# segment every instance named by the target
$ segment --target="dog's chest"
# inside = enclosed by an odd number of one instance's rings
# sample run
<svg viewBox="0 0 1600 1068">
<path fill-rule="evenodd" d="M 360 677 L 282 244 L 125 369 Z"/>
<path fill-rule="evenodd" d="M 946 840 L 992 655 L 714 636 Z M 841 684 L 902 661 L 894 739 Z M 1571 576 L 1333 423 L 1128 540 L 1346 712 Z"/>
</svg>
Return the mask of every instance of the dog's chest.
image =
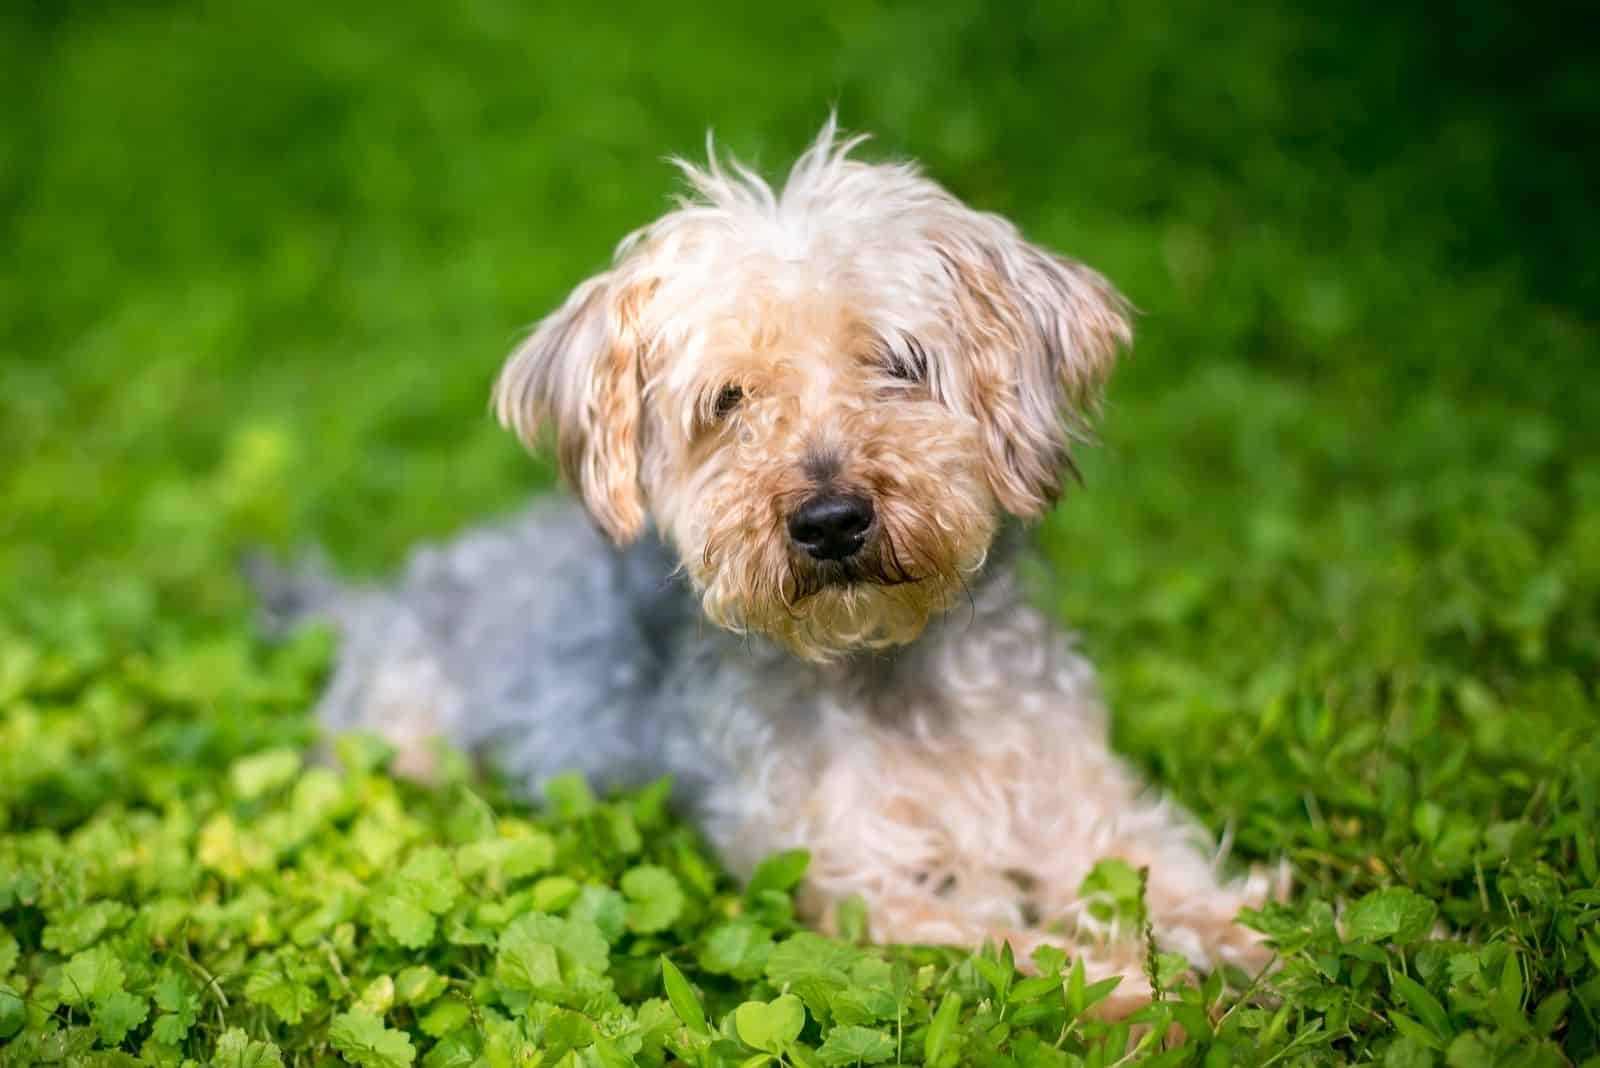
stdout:
<svg viewBox="0 0 1600 1068">
<path fill-rule="evenodd" d="M 939 635 L 940 642 L 857 665 L 799 666 L 790 658 L 738 660 L 719 686 L 724 700 L 703 710 L 703 736 L 720 769 L 704 799 L 704 824 L 735 870 L 748 870 L 773 848 L 784 845 L 808 848 L 819 876 L 833 865 L 852 866 L 867 851 L 906 871 L 939 866 L 940 858 L 1014 847 L 1020 853 L 1029 848 L 1017 830 L 1041 788 L 1067 777 L 1098 778 L 1101 769 L 1077 766 L 1085 753 L 1103 751 L 1103 746 L 1082 744 L 1104 736 L 1103 719 L 1087 665 L 1052 627 L 1041 633 L 1028 609 L 1019 606 L 999 627 L 984 619 Z"/>
</svg>

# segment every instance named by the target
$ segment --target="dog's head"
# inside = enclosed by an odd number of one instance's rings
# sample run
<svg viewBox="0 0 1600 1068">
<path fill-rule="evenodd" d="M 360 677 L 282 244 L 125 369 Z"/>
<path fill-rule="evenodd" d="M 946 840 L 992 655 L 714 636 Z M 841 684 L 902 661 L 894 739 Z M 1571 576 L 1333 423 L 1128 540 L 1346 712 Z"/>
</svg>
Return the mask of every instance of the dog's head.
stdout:
<svg viewBox="0 0 1600 1068">
<path fill-rule="evenodd" d="M 584 284 L 509 358 L 494 391 L 499 418 L 532 446 L 541 427 L 553 426 L 562 469 L 598 525 L 619 544 L 636 537 L 650 516 L 677 550 L 711 620 L 732 630 L 762 632 L 810 659 L 913 640 L 982 565 L 1003 513 L 1029 519 L 1044 513 L 1061 492 L 1070 444 L 1084 424 L 1119 348 L 1131 339 L 1126 304 L 1100 274 L 1027 243 L 1010 222 L 966 207 L 908 163 L 869 164 L 847 158 L 859 139 L 838 142 L 831 121 L 777 192 L 744 167 L 680 165 L 694 191 L 677 209 L 622 241 L 613 268 Z"/>
</svg>

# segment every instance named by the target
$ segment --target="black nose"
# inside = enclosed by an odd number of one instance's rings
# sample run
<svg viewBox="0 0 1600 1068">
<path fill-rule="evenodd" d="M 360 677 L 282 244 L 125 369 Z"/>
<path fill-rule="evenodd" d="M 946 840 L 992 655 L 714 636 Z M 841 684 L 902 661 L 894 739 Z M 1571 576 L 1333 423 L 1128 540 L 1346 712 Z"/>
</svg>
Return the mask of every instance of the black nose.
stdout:
<svg viewBox="0 0 1600 1068">
<path fill-rule="evenodd" d="M 856 553 L 864 545 L 866 533 L 874 518 L 873 506 L 868 499 L 857 496 L 834 494 L 823 494 L 808 499 L 791 514 L 787 524 L 791 539 L 811 556 L 819 560 L 842 560 Z"/>
</svg>

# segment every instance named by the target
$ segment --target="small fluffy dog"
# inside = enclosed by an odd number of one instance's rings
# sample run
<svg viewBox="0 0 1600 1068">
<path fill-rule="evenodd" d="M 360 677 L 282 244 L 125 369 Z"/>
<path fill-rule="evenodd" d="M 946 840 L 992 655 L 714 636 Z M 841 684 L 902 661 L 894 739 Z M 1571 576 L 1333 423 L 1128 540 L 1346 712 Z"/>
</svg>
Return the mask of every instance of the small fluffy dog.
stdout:
<svg viewBox="0 0 1600 1068">
<path fill-rule="evenodd" d="M 1225 961 L 1253 969 L 1271 956 L 1233 918 L 1279 889 L 1278 874 L 1224 879 L 1203 830 L 1175 804 L 1153 795 L 1112 752 L 1092 672 L 1067 635 L 1025 600 L 1014 577 L 1021 523 L 1042 516 L 1061 493 L 1070 450 L 1130 329 L 1125 300 L 1094 270 L 1029 244 L 1007 220 L 969 209 L 909 163 L 861 163 L 830 122 L 776 190 L 742 165 L 678 163 L 693 190 L 674 210 L 622 241 L 611 269 L 584 283 L 509 357 L 493 393 L 498 418 L 530 445 L 549 427 L 583 511 L 555 503 L 416 555 L 396 589 L 358 589 L 302 580 L 291 599 L 297 612 L 329 617 L 343 634 L 342 652 L 320 712 L 330 728 L 378 730 L 399 747 L 401 768 L 424 774 L 434 737 L 487 756 L 531 790 L 555 773 L 578 768 L 602 789 L 673 777 L 680 800 L 735 873 L 746 874 L 771 851 L 803 846 L 812 856 L 801 905 L 823 927 L 847 894 L 865 898 L 874 939 L 900 943 L 1011 942 L 1019 959 L 1047 941 L 1085 957 L 1091 979 L 1122 974 L 1121 1005 L 1146 998 L 1141 941 L 1097 924 L 1078 890 L 1088 870 L 1106 856 L 1148 868 L 1147 906 L 1156 942 L 1205 970 Z"/>
</svg>

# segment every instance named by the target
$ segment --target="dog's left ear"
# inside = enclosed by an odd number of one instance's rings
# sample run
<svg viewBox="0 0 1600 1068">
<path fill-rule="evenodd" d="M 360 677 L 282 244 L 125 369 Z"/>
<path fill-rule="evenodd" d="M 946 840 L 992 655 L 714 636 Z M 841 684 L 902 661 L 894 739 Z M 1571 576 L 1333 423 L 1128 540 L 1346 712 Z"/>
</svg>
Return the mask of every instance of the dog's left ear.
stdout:
<svg viewBox="0 0 1600 1068">
<path fill-rule="evenodd" d="M 624 544 L 636 537 L 644 525 L 644 503 L 640 487 L 641 357 L 646 344 L 640 328 L 640 307 L 651 291 L 647 284 L 624 281 L 620 267 L 581 284 L 560 308 L 545 319 L 506 362 L 494 387 L 493 404 L 499 420 L 532 449 L 546 424 L 554 428 L 560 468 L 566 481 L 580 496 L 590 516 L 615 543 Z"/>
<path fill-rule="evenodd" d="M 1103 276 L 1083 265 L 1027 243 L 1011 223 L 995 215 L 967 212 L 963 222 L 935 236 L 936 247 L 957 292 L 964 382 L 970 407 L 981 427 L 986 470 L 995 498 L 1010 513 L 1027 519 L 1041 517 L 1059 497 L 1070 465 L 1069 445 L 1085 431 L 1119 350 L 1131 343 L 1130 305 Z"/>
</svg>

